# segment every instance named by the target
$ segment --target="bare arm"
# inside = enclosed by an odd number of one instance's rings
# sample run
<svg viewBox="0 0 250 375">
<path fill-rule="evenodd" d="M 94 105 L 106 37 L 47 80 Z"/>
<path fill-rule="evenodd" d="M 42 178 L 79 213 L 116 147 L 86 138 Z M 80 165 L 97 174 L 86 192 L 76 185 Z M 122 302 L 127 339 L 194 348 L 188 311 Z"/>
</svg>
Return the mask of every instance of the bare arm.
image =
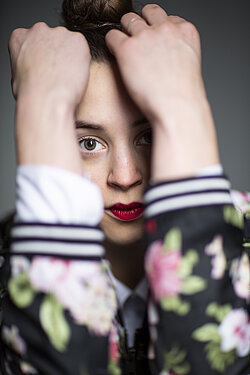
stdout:
<svg viewBox="0 0 250 375">
<path fill-rule="evenodd" d="M 19 164 L 45 164 L 60 167 L 82 175 L 82 165 L 76 143 L 74 129 L 74 117 L 75 109 L 84 94 L 88 80 L 90 56 L 88 45 L 84 37 L 79 33 L 71 32 L 62 27 L 50 28 L 45 23 L 38 23 L 30 29 L 17 29 L 12 33 L 9 44 L 13 79 L 13 92 L 17 100 L 16 117 L 17 153 Z"/>
<path fill-rule="evenodd" d="M 152 179 L 157 180 L 177 178 L 195 174 L 200 168 L 219 163 L 216 138 L 213 120 L 206 94 L 201 73 L 201 52 L 199 34 L 194 26 L 180 17 L 168 16 L 164 10 L 156 5 L 151 4 L 144 7 L 142 11 L 142 19 L 130 21 L 138 15 L 131 13 L 126 14 L 121 21 L 125 32 L 113 30 L 108 33 L 106 39 L 108 46 L 117 59 L 122 76 L 130 94 L 142 111 L 152 123 L 154 134 L 152 169 Z M 129 37 L 126 33 L 129 25 Z"/>
</svg>

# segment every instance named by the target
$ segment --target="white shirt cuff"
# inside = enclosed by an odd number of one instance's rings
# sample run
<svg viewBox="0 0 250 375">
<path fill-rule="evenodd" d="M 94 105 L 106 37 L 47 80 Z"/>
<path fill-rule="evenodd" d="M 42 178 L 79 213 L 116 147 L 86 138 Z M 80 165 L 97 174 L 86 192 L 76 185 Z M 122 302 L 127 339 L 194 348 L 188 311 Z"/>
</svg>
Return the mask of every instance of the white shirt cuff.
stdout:
<svg viewBox="0 0 250 375">
<path fill-rule="evenodd" d="M 39 165 L 23 165 L 18 167 L 16 181 L 16 222 L 31 222 L 69 224 L 88 225 L 93 226 L 98 225 L 101 220 L 103 213 L 103 199 L 100 190 L 98 186 L 85 177 L 78 176 L 77 174 L 56 167 Z"/>
</svg>

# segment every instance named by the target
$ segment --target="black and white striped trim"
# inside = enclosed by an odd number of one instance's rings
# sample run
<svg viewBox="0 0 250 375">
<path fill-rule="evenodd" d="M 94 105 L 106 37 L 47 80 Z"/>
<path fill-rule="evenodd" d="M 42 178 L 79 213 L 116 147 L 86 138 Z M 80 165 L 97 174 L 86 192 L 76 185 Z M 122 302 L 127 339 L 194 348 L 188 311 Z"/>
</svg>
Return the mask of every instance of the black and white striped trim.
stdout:
<svg viewBox="0 0 250 375">
<path fill-rule="evenodd" d="M 146 206 L 145 211 L 145 216 L 149 218 L 163 213 L 181 209 L 195 207 L 211 205 L 216 205 L 233 204 L 230 195 L 230 182 L 223 176 L 203 176 L 158 184 L 152 187 L 145 193 L 144 200 Z"/>
<path fill-rule="evenodd" d="M 11 232 L 11 249 L 12 253 L 27 254 L 38 254 L 57 255 L 75 257 L 100 257 L 104 254 L 104 250 L 102 243 L 104 235 L 100 228 L 94 227 L 71 225 L 31 223 L 19 223 L 13 225 Z"/>
</svg>

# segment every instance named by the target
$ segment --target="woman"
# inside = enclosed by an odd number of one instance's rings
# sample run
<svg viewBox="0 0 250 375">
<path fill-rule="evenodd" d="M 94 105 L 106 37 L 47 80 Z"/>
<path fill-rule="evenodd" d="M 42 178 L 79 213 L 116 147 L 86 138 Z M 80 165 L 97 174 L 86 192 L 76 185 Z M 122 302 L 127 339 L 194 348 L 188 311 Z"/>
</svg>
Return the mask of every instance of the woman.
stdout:
<svg viewBox="0 0 250 375">
<path fill-rule="evenodd" d="M 36 24 L 31 30 L 19 29 L 13 33 L 10 42 L 14 94 L 17 99 L 16 125 L 18 162 L 17 189 L 17 214 L 12 233 L 10 274 L 7 260 L 4 269 L 9 280 L 5 300 L 2 333 L 2 373 L 76 374 L 131 373 L 153 373 L 200 374 L 201 365 L 203 374 L 221 373 L 245 374 L 249 366 L 247 357 L 249 350 L 246 283 L 236 271 L 248 265 L 248 259 L 241 249 L 242 233 L 232 208 L 228 182 L 221 173 L 213 121 L 201 76 L 199 35 L 194 26 L 178 17 L 169 16 L 157 5 L 149 5 L 143 8 L 141 16 L 133 13 L 130 2 L 80 1 L 64 1 L 63 10 L 66 28 L 51 29 L 45 24 Z M 145 305 L 138 297 L 146 298 L 144 275 L 143 194 L 151 178 L 152 185 L 144 196 L 147 234 L 146 270 L 150 285 L 149 314 L 144 323 Z M 105 235 L 106 258 L 110 261 L 112 274 L 103 267 L 102 233 L 97 226 L 100 221 Z M 112 283 L 116 290 L 120 309 L 116 315 L 116 301 Z M 228 329 L 233 320 L 235 330 L 228 337 Z M 147 342 L 147 326 L 150 325 L 150 347 Z M 244 288 L 239 291 L 237 287 L 239 279 Z M 127 343 L 124 337 L 123 326 L 127 329 Z M 153 142 L 151 151 L 151 127 L 153 132 Z M 75 127 L 79 145 L 75 141 Z"/>
</svg>

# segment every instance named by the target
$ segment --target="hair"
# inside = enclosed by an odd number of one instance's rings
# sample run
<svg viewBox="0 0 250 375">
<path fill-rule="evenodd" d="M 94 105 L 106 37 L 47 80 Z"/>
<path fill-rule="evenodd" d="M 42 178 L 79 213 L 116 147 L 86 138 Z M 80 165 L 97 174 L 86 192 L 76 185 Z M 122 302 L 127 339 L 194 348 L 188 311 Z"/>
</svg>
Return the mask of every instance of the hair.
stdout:
<svg viewBox="0 0 250 375">
<path fill-rule="evenodd" d="M 62 14 L 63 24 L 68 30 L 81 32 L 86 38 L 90 48 L 90 52 L 93 60 L 98 62 L 111 61 L 115 58 L 113 56 L 110 52 L 105 42 L 105 36 L 108 31 L 112 29 L 116 29 L 121 30 L 120 19 L 126 13 L 133 11 L 132 0 L 64 0 L 62 6 Z"/>
</svg>

